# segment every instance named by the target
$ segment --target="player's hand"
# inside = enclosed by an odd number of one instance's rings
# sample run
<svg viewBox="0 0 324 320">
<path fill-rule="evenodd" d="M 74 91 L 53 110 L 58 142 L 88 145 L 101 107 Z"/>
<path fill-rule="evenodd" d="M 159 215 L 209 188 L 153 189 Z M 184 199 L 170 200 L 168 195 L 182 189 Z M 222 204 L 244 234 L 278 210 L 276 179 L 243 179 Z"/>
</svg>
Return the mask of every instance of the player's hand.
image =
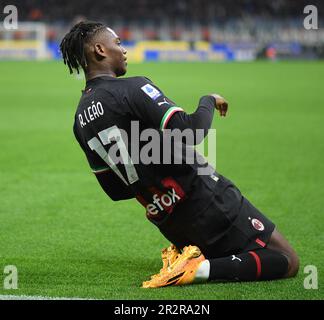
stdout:
<svg viewBox="0 0 324 320">
<path fill-rule="evenodd" d="M 228 102 L 221 96 L 217 94 L 210 94 L 211 96 L 215 98 L 216 104 L 216 108 L 219 112 L 220 116 L 226 116 L 226 115 L 228 108 Z"/>
</svg>

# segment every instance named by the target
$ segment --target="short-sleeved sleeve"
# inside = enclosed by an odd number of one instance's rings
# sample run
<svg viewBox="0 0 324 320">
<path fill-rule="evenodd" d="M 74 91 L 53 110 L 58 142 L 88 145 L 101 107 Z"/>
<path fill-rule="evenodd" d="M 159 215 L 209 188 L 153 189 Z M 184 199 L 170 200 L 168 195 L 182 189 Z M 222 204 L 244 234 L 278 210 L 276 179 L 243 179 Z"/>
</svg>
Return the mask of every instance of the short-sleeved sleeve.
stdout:
<svg viewBox="0 0 324 320">
<path fill-rule="evenodd" d="M 160 129 L 161 130 L 165 129 L 167 125 L 173 114 L 180 111 L 183 111 L 183 109 L 175 104 L 172 100 L 165 96 L 163 92 L 148 79 L 144 77 L 137 77 L 131 87 L 130 98 L 129 104 L 133 113 L 137 116 L 136 117 L 143 121 L 149 126 Z"/>
</svg>

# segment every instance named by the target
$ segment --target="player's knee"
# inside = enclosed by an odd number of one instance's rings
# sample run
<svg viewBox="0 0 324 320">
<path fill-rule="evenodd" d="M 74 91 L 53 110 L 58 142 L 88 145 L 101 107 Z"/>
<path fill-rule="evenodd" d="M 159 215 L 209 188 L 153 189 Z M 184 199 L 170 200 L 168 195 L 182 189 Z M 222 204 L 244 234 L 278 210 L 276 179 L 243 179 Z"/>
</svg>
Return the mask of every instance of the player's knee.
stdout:
<svg viewBox="0 0 324 320">
<path fill-rule="evenodd" d="M 288 271 L 286 277 L 291 278 L 289 277 L 294 277 L 298 274 L 299 268 L 299 258 L 297 254 L 293 251 L 287 255 L 288 263 Z"/>
<path fill-rule="evenodd" d="M 287 273 L 283 277 L 288 278 L 296 276 L 298 272 L 299 268 L 299 259 L 296 253 L 292 247 L 284 237 L 276 230 L 275 230 L 271 236 L 269 248 L 279 252 L 287 258 L 288 264 Z"/>
</svg>

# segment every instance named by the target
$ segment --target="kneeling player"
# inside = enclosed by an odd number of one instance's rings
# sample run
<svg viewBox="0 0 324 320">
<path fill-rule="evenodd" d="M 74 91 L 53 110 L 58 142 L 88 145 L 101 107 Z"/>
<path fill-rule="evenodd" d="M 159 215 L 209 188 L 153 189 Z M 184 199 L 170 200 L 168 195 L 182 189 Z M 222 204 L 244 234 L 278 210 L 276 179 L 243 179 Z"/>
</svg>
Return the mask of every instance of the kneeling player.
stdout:
<svg viewBox="0 0 324 320">
<path fill-rule="evenodd" d="M 223 117 L 227 111 L 227 103 L 223 98 L 215 94 L 203 96 L 200 100 L 196 111 L 189 116 L 146 77 L 117 78 L 127 73 L 126 50 L 121 46 L 120 39 L 113 30 L 99 23 L 81 22 L 73 27 L 62 41 L 61 46 L 64 61 L 68 66 L 71 73 L 82 68 L 86 78 L 86 85 L 79 102 L 75 117 L 74 130 L 75 136 L 84 152 L 91 167 L 103 189 L 111 199 L 116 200 L 135 198 L 145 207 L 148 219 L 157 226 L 162 233 L 173 245 L 162 251 L 163 265 L 161 272 L 142 285 L 147 288 L 186 284 L 203 280 L 231 280 L 246 281 L 276 279 L 295 276 L 298 270 L 298 258 L 293 249 L 275 228 L 274 224 L 255 208 L 240 192 L 232 182 L 213 170 L 207 175 L 198 175 L 198 164 L 187 163 L 168 165 L 145 164 L 140 157 L 137 162 L 130 157 L 134 142 L 131 138 L 125 142 L 121 132 L 125 132 L 132 138 L 132 123 L 137 121 L 139 134 L 148 129 L 156 129 L 162 139 L 164 129 L 190 129 L 194 132 L 199 128 L 206 133 L 211 125 L 215 107 Z M 117 147 L 123 159 L 128 159 L 126 166 L 121 162 L 115 163 L 109 152 Z"/>
</svg>

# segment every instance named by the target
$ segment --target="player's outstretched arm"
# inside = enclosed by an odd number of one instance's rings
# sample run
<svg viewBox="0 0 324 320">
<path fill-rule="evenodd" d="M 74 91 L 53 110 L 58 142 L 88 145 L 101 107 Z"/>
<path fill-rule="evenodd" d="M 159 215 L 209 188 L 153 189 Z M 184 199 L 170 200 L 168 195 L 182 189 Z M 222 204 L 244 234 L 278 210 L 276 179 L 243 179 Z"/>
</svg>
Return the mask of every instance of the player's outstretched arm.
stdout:
<svg viewBox="0 0 324 320">
<path fill-rule="evenodd" d="M 204 135 L 199 141 L 194 141 L 194 144 L 199 144 L 207 134 L 211 126 L 215 108 L 218 110 L 221 116 L 225 116 L 227 111 L 228 105 L 227 101 L 224 98 L 217 94 L 211 94 L 201 97 L 197 108 L 195 112 L 191 114 L 187 114 L 183 109 L 170 99 L 156 86 L 149 79 L 142 77 L 135 77 L 130 84 L 130 98 L 128 104 L 133 115 L 144 122 L 148 127 L 159 128 L 160 130 L 169 129 L 178 129 L 182 130 L 189 129 L 195 131 L 199 129 L 203 129 Z"/>
<path fill-rule="evenodd" d="M 188 114 L 185 112 L 177 112 L 170 120 L 166 128 L 173 129 L 178 129 L 182 130 L 189 129 L 195 131 L 199 129 L 204 131 L 204 137 L 207 135 L 212 123 L 215 108 L 218 110 L 221 116 L 225 116 L 228 108 L 228 104 L 224 98 L 219 95 L 215 94 L 204 96 L 200 99 L 199 104 L 196 111 L 192 114 Z M 198 144 L 202 142 L 202 139 L 194 141 L 194 144 Z"/>
</svg>

